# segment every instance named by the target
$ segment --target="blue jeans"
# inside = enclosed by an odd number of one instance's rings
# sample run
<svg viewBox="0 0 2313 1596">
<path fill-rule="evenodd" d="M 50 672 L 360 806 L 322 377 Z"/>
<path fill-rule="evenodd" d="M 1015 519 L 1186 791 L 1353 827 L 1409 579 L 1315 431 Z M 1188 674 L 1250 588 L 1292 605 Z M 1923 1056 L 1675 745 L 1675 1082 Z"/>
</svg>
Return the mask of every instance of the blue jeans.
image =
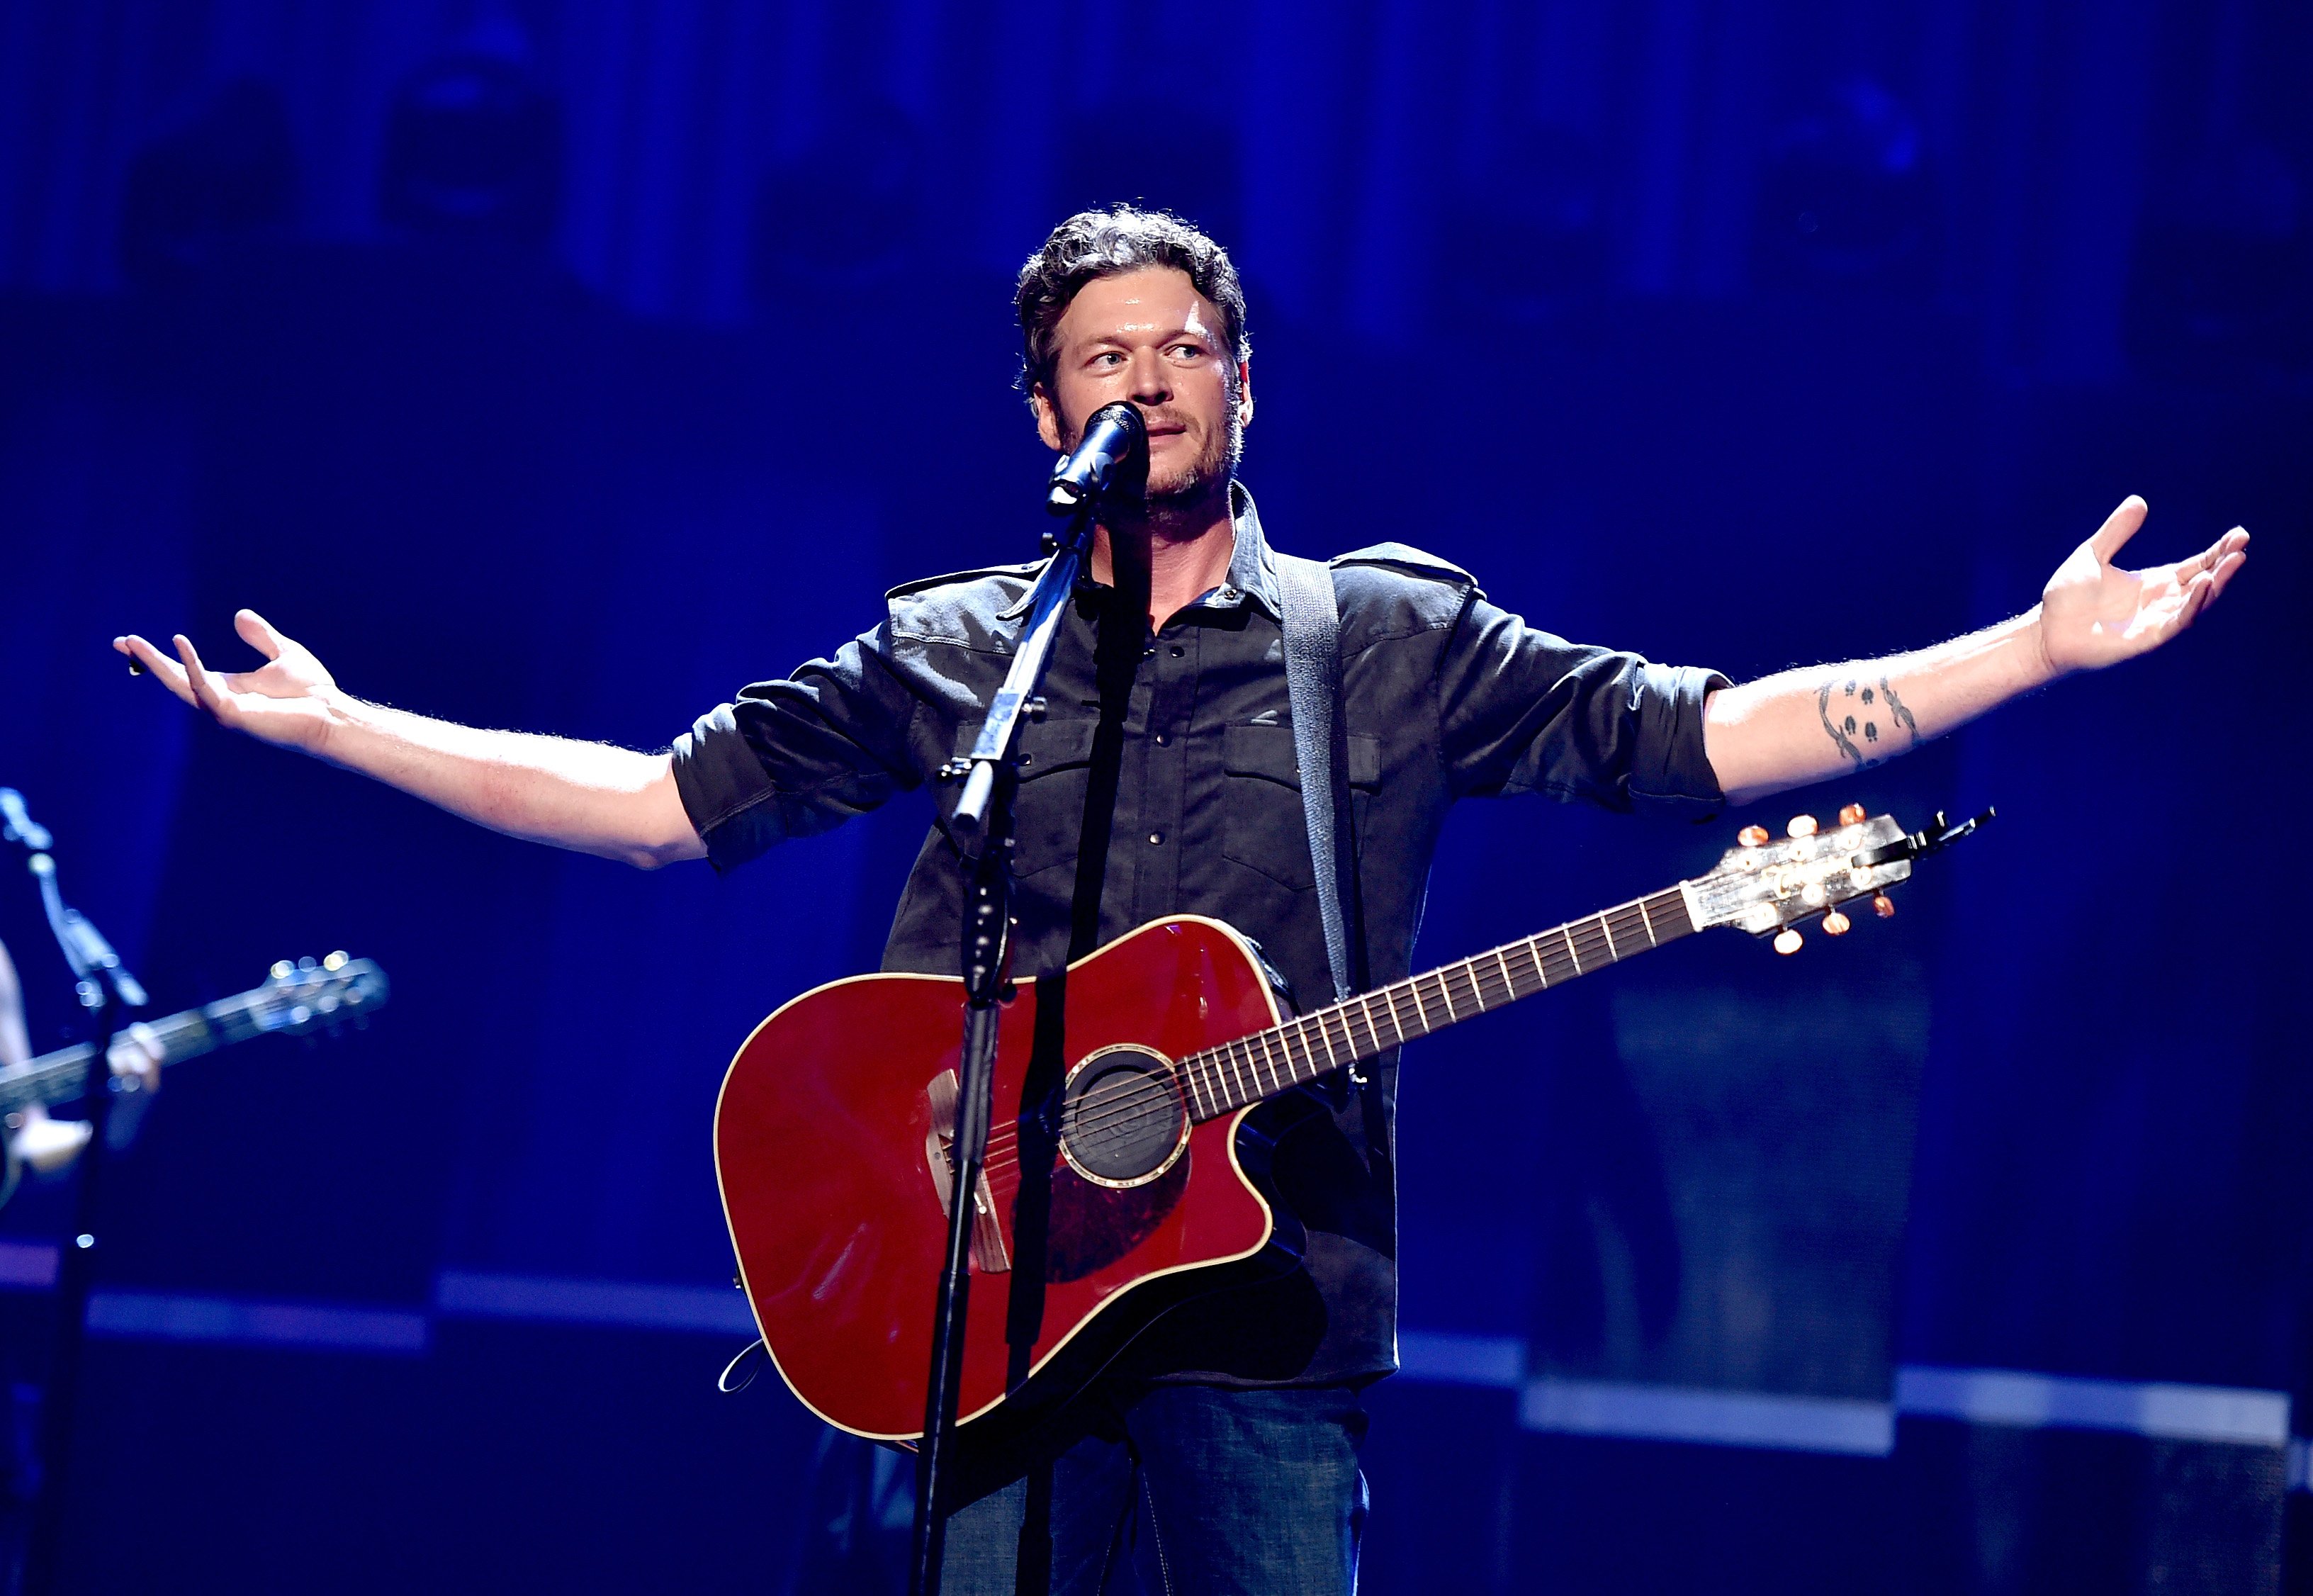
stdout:
<svg viewBox="0 0 2313 1596">
<path fill-rule="evenodd" d="M 1132 1389 L 1108 1398 L 1111 1419 L 1051 1465 L 1049 1508 L 1051 1590 L 1054 1596 L 1115 1596 L 1139 1589 L 1152 1596 L 1349 1596 L 1355 1589 L 1358 1552 L 1368 1502 L 1357 1459 L 1368 1421 L 1354 1390 L 1341 1387 L 1250 1389 L 1165 1383 Z M 946 1524 L 944 1596 L 1015 1596 L 1032 1480 L 1020 1480 L 958 1511 Z"/>
</svg>

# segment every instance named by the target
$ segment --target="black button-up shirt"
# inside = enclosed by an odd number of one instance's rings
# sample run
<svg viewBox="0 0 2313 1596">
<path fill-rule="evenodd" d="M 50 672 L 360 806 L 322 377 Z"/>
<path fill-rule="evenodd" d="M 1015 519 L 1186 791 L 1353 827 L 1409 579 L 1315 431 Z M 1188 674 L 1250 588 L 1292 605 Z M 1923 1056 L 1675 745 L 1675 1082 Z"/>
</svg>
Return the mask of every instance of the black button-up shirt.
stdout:
<svg viewBox="0 0 2313 1596">
<path fill-rule="evenodd" d="M 1332 999 L 1290 725 L 1275 568 L 1250 497 L 1237 488 L 1228 580 L 1154 631 L 1108 589 L 1086 585 L 1061 624 L 1043 686 L 1048 718 L 1024 728 L 1016 822 L 1016 977 L 1044 974 L 1152 919 L 1192 913 L 1224 920 L 1258 941 L 1306 1009 Z M 1562 641 L 1491 604 L 1466 571 L 1402 544 L 1383 543 L 1334 560 L 1354 837 L 1371 978 L 1381 983 L 1406 975 L 1428 873 L 1446 811 L 1456 798 L 1527 792 L 1703 817 L 1722 801 L 1703 751 L 1703 699 L 1724 677 Z M 682 800 L 717 869 L 730 868 L 788 838 L 817 833 L 933 779 L 945 762 L 972 746 L 983 707 L 1006 673 L 1037 566 L 963 573 L 894 589 L 883 623 L 786 679 L 751 685 L 674 741 L 674 772 Z M 1395 1059 L 1372 1067 L 1373 1087 L 1312 1113 L 1306 1101 L 1264 1106 L 1282 1198 L 1307 1230 L 1304 1269 L 1278 1282 L 1210 1297 L 1169 1314 L 1134 1350 L 1139 1372 L 1251 1384 L 1355 1380 L 1395 1367 L 1394 1185 L 1389 1146 Z M 965 875 L 945 827 L 957 789 L 935 783 L 936 816 L 901 900 L 884 959 L 887 970 L 955 974 Z"/>
</svg>

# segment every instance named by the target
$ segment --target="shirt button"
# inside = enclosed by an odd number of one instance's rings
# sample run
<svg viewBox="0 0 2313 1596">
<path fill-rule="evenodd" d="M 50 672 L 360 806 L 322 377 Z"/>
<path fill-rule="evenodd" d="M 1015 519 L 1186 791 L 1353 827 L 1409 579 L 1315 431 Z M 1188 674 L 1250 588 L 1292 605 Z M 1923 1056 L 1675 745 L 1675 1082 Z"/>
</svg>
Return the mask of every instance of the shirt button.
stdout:
<svg viewBox="0 0 2313 1596">
<path fill-rule="evenodd" d="M 1148 833 L 1148 842 L 1153 845 L 1161 845 L 1164 840 L 1164 833 L 1160 831 Z"/>
<path fill-rule="evenodd" d="M 1169 733 L 1158 732 L 1155 736 L 1154 741 L 1159 746 L 1167 746 L 1170 742 Z"/>
<path fill-rule="evenodd" d="M 1170 651 L 1173 657 L 1179 658 L 1184 656 L 1185 650 L 1183 647 L 1176 644 L 1172 646 Z"/>
</svg>

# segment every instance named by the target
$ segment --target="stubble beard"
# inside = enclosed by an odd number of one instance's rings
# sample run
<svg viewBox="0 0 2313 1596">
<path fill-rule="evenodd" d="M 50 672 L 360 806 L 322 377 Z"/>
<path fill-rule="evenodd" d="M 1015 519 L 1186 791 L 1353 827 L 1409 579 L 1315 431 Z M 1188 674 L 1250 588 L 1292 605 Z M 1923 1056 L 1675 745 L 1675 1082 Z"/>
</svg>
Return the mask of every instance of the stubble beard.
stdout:
<svg viewBox="0 0 2313 1596">
<path fill-rule="evenodd" d="M 1232 405 L 1227 426 L 1220 434 L 1209 440 L 1198 457 L 1168 481 L 1150 484 L 1136 505 L 1125 510 L 1119 519 L 1141 521 L 1155 536 L 1165 537 L 1175 530 L 1191 536 L 1202 530 L 1215 499 L 1226 500 L 1227 489 L 1242 454 L 1243 431 Z"/>
</svg>

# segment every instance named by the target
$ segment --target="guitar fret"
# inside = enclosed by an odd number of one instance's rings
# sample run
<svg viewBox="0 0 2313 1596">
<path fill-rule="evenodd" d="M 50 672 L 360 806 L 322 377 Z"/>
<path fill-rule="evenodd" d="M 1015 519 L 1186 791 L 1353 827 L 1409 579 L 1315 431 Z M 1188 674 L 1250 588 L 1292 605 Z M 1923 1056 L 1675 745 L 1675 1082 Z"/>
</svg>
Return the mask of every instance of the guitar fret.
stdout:
<svg viewBox="0 0 2313 1596">
<path fill-rule="evenodd" d="M 1184 1062 L 1186 1094 L 1199 1120 L 1214 1117 L 1467 1018 L 1694 931 L 1683 887 L 1675 887 L 1447 965 L 1339 1000 L 1327 1007 L 1193 1055 Z M 206 1031 L 211 1046 L 231 1029 L 261 1030 L 231 1002 L 178 1018 L 186 1023 L 162 1028 L 170 1044 L 182 1032 Z"/>
</svg>

